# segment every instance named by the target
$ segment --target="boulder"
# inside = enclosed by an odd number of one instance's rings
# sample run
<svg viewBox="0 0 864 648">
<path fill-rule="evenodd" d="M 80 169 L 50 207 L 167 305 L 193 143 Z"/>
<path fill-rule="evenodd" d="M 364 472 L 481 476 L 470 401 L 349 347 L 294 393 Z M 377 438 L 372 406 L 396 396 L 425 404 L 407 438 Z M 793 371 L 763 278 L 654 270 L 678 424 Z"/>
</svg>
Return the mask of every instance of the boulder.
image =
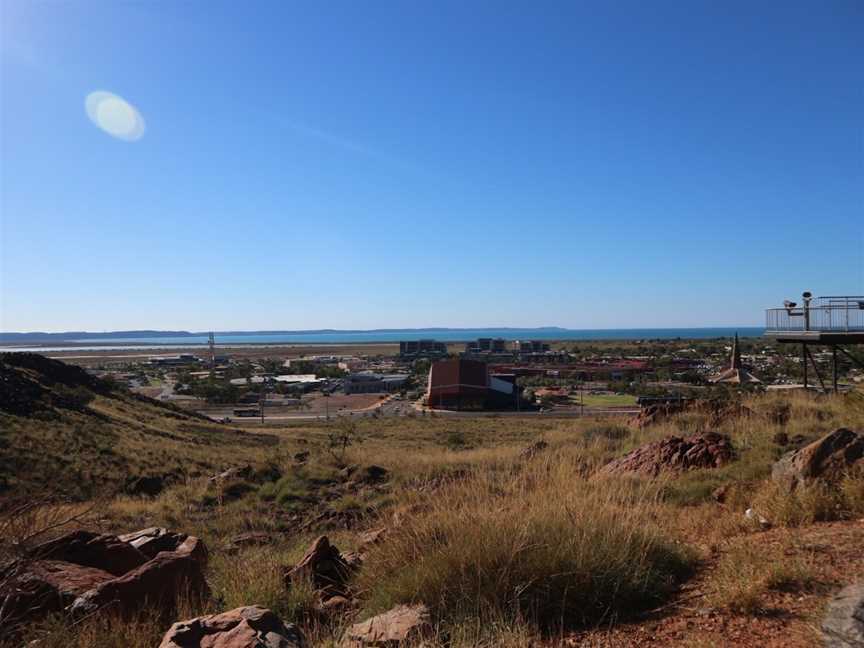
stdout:
<svg viewBox="0 0 864 648">
<path fill-rule="evenodd" d="M 851 470 L 859 467 L 864 469 L 864 435 L 845 428 L 840 428 L 816 441 L 783 456 L 772 466 L 772 479 L 785 488 L 794 489 L 798 484 L 815 481 L 836 482 Z"/>
<path fill-rule="evenodd" d="M 345 585 L 350 572 L 350 568 L 336 547 L 331 545 L 327 536 L 321 536 L 315 540 L 301 560 L 285 574 L 284 581 L 287 588 L 291 587 L 293 583 L 299 580 L 309 580 L 314 588 L 322 593 L 323 597 L 345 594 Z"/>
<path fill-rule="evenodd" d="M 199 617 L 193 619 L 174 623 L 164 636 L 159 648 L 306 648 L 307 644 L 300 630 L 293 624 L 286 624 L 270 610 L 257 606 L 248 606 L 234 609 L 223 613 Z"/>
<path fill-rule="evenodd" d="M 84 530 L 77 530 L 65 534 L 59 537 L 36 546 L 29 553 L 30 557 L 37 560 L 52 560 L 72 563 L 105 571 L 116 576 L 120 576 L 144 564 L 149 557 L 135 547 L 115 536 L 106 534 L 99 534 Z"/>
<path fill-rule="evenodd" d="M 826 608 L 826 613 L 821 627 L 826 648 L 864 648 L 864 584 L 860 583 L 845 587 L 830 600 Z"/>
<path fill-rule="evenodd" d="M 150 527 L 117 537 L 122 541 L 128 543 L 137 549 L 150 560 L 163 551 L 188 554 L 205 566 L 208 558 L 208 554 L 205 546 L 201 540 L 194 536 L 190 536 L 181 532 L 170 531 L 163 527 Z"/>
<path fill-rule="evenodd" d="M 0 606 L 3 610 L 3 623 L 13 625 L 34 620 L 50 613 L 60 611 L 75 600 L 77 596 L 114 578 L 112 574 L 98 569 L 61 561 L 47 560 L 40 560 L 30 562 L 22 561 L 7 568 L 0 577 Z"/>
<path fill-rule="evenodd" d="M 112 574 L 102 570 L 61 561 L 41 560 L 28 565 L 28 572 L 32 577 L 37 578 L 51 585 L 61 596 L 73 598 L 114 578 Z"/>
<path fill-rule="evenodd" d="M 432 628 L 429 612 L 425 605 L 401 605 L 367 620 L 353 625 L 348 629 L 342 643 L 343 648 L 353 648 L 397 646 L 416 641 L 431 634 Z"/>
<path fill-rule="evenodd" d="M 166 613 L 174 611 L 179 598 L 184 597 L 199 601 L 209 597 L 210 592 L 204 577 L 201 563 L 189 553 L 163 552 L 141 566 L 121 576 L 101 584 L 78 597 L 72 605 L 73 613 L 83 614 L 105 609 L 125 616 L 145 607 L 153 607 Z"/>
<path fill-rule="evenodd" d="M 727 436 L 712 432 L 708 432 L 684 438 L 675 436 L 666 438 L 659 441 L 647 444 L 605 465 L 598 471 L 598 475 L 606 476 L 632 473 L 650 476 L 657 476 L 662 472 L 680 473 L 695 469 L 720 467 L 734 459 L 734 450 L 730 440 Z"/>
</svg>

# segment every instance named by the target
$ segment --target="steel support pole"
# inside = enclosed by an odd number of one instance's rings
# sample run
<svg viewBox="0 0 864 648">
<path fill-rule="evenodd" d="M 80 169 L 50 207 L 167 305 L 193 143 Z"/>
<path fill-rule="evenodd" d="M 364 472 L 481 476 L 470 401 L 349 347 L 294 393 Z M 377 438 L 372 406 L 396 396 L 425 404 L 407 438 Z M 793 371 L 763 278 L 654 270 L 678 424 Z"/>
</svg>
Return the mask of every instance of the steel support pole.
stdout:
<svg viewBox="0 0 864 648">
<path fill-rule="evenodd" d="M 823 392 L 827 392 L 824 381 L 822 377 L 815 359 L 810 351 L 805 347 L 808 356 L 813 365 L 814 371 L 820 384 L 821 388 Z"/>
<path fill-rule="evenodd" d="M 832 374 L 833 390 L 836 394 L 838 391 L 838 377 L 837 354 L 837 349 L 836 345 L 832 345 Z"/>
<path fill-rule="evenodd" d="M 805 390 L 809 389 L 808 388 L 808 377 L 807 358 L 807 354 L 806 343 L 802 343 L 802 354 L 803 376 L 803 385 Z"/>
</svg>

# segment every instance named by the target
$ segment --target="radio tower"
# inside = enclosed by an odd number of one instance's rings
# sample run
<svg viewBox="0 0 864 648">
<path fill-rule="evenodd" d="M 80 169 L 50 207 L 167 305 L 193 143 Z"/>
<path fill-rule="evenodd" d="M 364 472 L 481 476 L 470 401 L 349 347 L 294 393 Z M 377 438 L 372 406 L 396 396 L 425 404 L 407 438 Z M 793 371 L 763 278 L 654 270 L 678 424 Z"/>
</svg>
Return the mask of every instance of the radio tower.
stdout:
<svg viewBox="0 0 864 648">
<path fill-rule="evenodd" d="M 210 356 L 210 367 L 211 371 L 215 370 L 215 342 L 214 333 L 210 331 L 208 343 Z"/>
</svg>

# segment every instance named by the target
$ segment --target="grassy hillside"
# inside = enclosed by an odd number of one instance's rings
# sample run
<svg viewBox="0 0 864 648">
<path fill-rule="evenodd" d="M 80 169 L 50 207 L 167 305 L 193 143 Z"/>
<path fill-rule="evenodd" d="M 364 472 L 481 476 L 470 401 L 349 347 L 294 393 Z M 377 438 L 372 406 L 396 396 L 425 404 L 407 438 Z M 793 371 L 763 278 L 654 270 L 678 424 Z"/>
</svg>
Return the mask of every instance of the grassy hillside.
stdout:
<svg viewBox="0 0 864 648">
<path fill-rule="evenodd" d="M 207 576 L 215 598 L 206 608 L 189 609 L 185 616 L 258 603 L 299 624 L 315 646 L 337 646 L 346 626 L 398 603 L 424 602 L 432 611 L 438 634 L 428 645 L 457 647 L 492 646 L 813 646 L 819 642 L 817 631 L 826 601 L 841 586 L 864 578 L 859 548 L 864 544 L 864 477 L 850 474 L 836 489 L 801 487 L 793 493 L 779 491 L 770 480 L 771 465 L 780 456 L 839 427 L 864 428 L 864 395 L 827 396 L 802 393 L 732 397 L 724 406 L 694 408 L 640 430 L 619 419 L 449 419 L 443 416 L 333 423 L 315 422 L 255 429 L 263 435 L 253 435 L 196 419 L 94 383 L 83 385 L 92 398 L 83 408 L 53 401 L 57 388 L 32 367 L 9 368 L 51 389 L 31 415 L 3 413 L 4 463 L 10 447 L 18 454 L 11 473 L 15 492 L 52 483 L 58 465 L 121 488 L 125 473 L 176 472 L 183 475 L 155 498 L 126 495 L 101 499 L 81 523 L 89 528 L 116 533 L 158 524 L 202 536 L 211 552 Z M 353 606 L 342 612 L 323 615 L 311 590 L 284 588 L 284 566 L 297 562 L 312 539 L 324 532 L 343 552 L 358 548 L 364 531 L 380 527 L 389 529 L 352 581 Z M 598 477 L 595 472 L 608 461 L 657 439 L 709 430 L 729 435 L 736 459 L 721 467 L 653 477 Z M 78 622 L 59 616 L 30 630 L 47 648 L 96 646 L 155 646 L 168 624 L 145 616 L 133 622 L 99 618 Z M 217 487 L 206 478 L 216 470 L 245 461 L 269 471 L 264 479 L 246 474 Z M 262 546 L 236 546 L 236 536 L 253 532 L 263 535 Z M 767 526 L 744 515 L 751 506 L 768 520 Z M 522 450 L 541 439 L 546 445 L 531 457 Z M 74 430 L 85 429 L 85 443 Z"/>
<path fill-rule="evenodd" d="M 41 495 L 84 499 L 111 494 L 135 487 L 136 479 L 157 477 L 167 484 L 210 474 L 241 462 L 265 465 L 278 443 L 277 437 L 249 433 L 214 423 L 158 402 L 117 389 L 94 378 L 81 369 L 33 354 L 2 354 L 0 361 L 0 496 Z"/>
</svg>

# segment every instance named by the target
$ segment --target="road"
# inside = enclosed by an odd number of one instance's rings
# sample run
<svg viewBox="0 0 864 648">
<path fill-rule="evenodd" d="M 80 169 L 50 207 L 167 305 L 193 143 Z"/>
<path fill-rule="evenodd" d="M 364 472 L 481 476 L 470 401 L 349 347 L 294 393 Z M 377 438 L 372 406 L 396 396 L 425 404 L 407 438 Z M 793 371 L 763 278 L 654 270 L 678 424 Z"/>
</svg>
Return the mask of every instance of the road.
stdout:
<svg viewBox="0 0 864 648">
<path fill-rule="evenodd" d="M 369 408 L 358 410 L 339 410 L 330 413 L 330 418 L 350 416 L 355 418 L 394 417 L 411 416 L 418 417 L 473 418 L 493 418 L 497 417 L 520 418 L 568 419 L 575 418 L 605 416 L 634 416 L 640 412 L 639 408 L 605 407 L 585 408 L 584 413 L 576 409 L 556 409 L 545 411 L 472 411 L 426 410 L 414 403 L 405 400 L 393 398 Z M 268 414 L 265 408 L 264 422 L 316 420 L 327 420 L 325 414 L 299 411 L 295 413 Z M 261 419 L 257 417 L 241 418 L 232 416 L 229 409 L 225 413 L 201 412 L 215 420 L 220 420 L 227 415 L 232 419 L 232 423 L 246 422 L 253 423 L 260 423 Z"/>
</svg>

